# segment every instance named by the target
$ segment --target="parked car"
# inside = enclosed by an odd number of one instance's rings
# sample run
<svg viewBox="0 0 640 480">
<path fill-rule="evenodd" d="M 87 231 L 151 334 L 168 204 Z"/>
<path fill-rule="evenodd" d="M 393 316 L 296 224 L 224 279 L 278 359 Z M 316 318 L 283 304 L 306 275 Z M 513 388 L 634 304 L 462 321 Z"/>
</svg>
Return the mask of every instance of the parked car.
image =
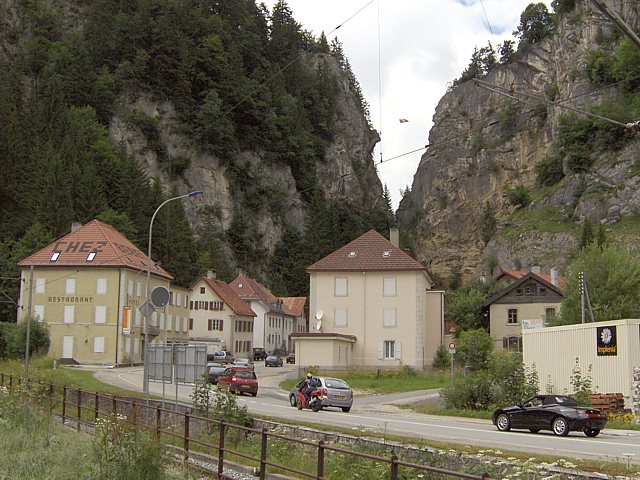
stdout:
<svg viewBox="0 0 640 480">
<path fill-rule="evenodd" d="M 249 370 L 245 368 L 235 367 L 229 367 L 219 375 L 217 385 L 219 390 L 225 389 L 231 393 L 238 393 L 240 394 L 247 393 L 255 397 L 258 392 L 258 381 L 254 371 Z"/>
<path fill-rule="evenodd" d="M 337 378 L 319 377 L 313 377 L 319 379 L 323 396 L 322 403 L 322 407 L 337 407 L 341 408 L 343 412 L 349 412 L 353 404 L 353 392 L 350 386 L 343 380 Z M 290 394 L 290 405 L 294 407 L 297 405 L 297 392 L 304 380 L 291 389 Z"/>
<path fill-rule="evenodd" d="M 295 353 L 289 353 L 286 358 L 286 363 L 289 364 L 295 364 Z"/>
<path fill-rule="evenodd" d="M 254 364 L 247 358 L 237 358 L 233 361 L 232 365 L 234 366 L 248 369 L 252 371 L 254 370 Z"/>
<path fill-rule="evenodd" d="M 580 407 L 574 398 L 562 395 L 547 395 L 543 394 L 532 397 L 517 405 L 496 409 L 492 415 L 493 424 L 501 431 L 508 431 L 512 429 L 527 429 L 536 434 L 541 430 L 551 430 L 555 435 L 562 436 L 568 435 L 569 431 L 581 431 L 589 437 L 596 437 L 605 426 L 607 421 L 607 415 L 596 409 L 588 407 Z"/>
<path fill-rule="evenodd" d="M 253 361 L 263 360 L 267 358 L 267 353 L 265 349 L 261 348 L 257 347 L 259 348 L 253 348 Z"/>
<path fill-rule="evenodd" d="M 218 351 L 213 353 L 213 360 L 218 362 L 227 363 L 231 363 L 235 360 L 231 352 L 227 351 Z"/>
<path fill-rule="evenodd" d="M 208 382 L 213 384 L 217 384 L 219 376 L 224 372 L 226 371 L 227 367 L 222 365 L 218 366 L 212 366 L 208 368 Z"/>
<path fill-rule="evenodd" d="M 281 357 L 273 355 L 271 355 L 266 357 L 265 362 L 265 367 L 273 366 L 274 367 L 282 367 L 283 365 L 283 361 Z"/>
</svg>

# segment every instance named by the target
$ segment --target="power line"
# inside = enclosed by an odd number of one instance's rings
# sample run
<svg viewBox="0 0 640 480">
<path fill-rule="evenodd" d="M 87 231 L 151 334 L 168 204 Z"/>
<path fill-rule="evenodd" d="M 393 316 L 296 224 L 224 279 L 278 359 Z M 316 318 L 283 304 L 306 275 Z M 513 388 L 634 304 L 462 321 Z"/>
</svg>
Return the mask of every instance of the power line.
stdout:
<svg viewBox="0 0 640 480">
<path fill-rule="evenodd" d="M 490 22 L 484 5 L 483 0 L 480 0 L 480 3 L 485 16 L 486 21 L 488 26 L 493 40 L 495 45 L 496 42 L 491 24 L 491 22 Z"/>
<path fill-rule="evenodd" d="M 382 108 L 382 102 L 381 69 L 381 40 L 380 17 L 380 0 L 378 0 L 377 7 L 378 5 L 377 16 L 378 45 L 378 84 L 379 106 L 379 110 L 380 126 L 379 124 L 380 131 L 380 135 L 382 138 L 382 123 L 383 119 Z M 383 156 L 382 143 L 381 141 L 380 148 L 380 156 L 381 162 Z"/>
</svg>

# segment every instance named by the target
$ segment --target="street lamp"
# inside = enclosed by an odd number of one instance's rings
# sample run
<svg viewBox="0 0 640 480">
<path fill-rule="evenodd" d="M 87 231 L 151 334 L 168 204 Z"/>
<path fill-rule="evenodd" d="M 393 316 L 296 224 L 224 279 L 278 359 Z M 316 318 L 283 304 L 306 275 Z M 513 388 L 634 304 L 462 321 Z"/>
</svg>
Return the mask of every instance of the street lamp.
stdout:
<svg viewBox="0 0 640 480">
<path fill-rule="evenodd" d="M 148 336 L 149 324 L 149 318 L 153 312 L 150 312 L 151 305 L 150 298 L 150 271 L 151 257 L 152 235 L 153 222 L 160 209 L 166 204 L 172 201 L 189 197 L 195 197 L 203 193 L 202 191 L 192 191 L 190 193 L 170 198 L 166 200 L 157 207 L 151 219 L 149 228 L 148 241 L 147 272 L 145 298 L 146 296 L 146 310 L 144 326 L 143 369 L 143 392 L 147 394 L 149 390 L 148 369 L 148 363 L 147 365 L 149 338 Z"/>
</svg>

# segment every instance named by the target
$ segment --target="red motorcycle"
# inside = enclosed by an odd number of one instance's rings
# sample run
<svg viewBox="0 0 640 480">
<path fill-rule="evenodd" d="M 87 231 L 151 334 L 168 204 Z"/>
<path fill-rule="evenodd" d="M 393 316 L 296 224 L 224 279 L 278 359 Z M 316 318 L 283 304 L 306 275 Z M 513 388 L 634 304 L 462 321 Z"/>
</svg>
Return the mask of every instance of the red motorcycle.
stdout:
<svg viewBox="0 0 640 480">
<path fill-rule="evenodd" d="M 316 412 L 320 411 L 322 408 L 323 393 L 321 388 L 315 388 L 309 396 L 308 402 L 307 399 L 303 394 L 304 389 L 297 389 L 296 405 L 299 410 L 301 410 L 304 408 L 309 408 Z"/>
</svg>

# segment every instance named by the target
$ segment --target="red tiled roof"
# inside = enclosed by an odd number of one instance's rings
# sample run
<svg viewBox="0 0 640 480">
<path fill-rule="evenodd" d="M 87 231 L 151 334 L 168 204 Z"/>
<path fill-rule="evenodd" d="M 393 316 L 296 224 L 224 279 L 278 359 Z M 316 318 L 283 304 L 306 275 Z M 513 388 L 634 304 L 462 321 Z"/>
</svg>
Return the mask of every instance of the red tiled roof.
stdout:
<svg viewBox="0 0 640 480">
<path fill-rule="evenodd" d="M 303 316 L 304 311 L 304 307 L 306 303 L 306 297 L 282 297 L 281 299 L 284 304 L 285 312 L 293 316 L 297 316 L 298 317 Z"/>
<path fill-rule="evenodd" d="M 504 270 L 496 276 L 496 280 L 498 280 L 504 276 L 511 276 L 514 280 L 518 280 L 530 273 L 530 272 L 526 271 L 522 271 L 502 269 Z M 540 273 L 542 274 L 534 274 L 551 284 L 552 282 L 551 275 Z M 565 281 L 564 277 L 558 276 L 558 282 L 561 287 Z"/>
<path fill-rule="evenodd" d="M 373 228 L 351 242 L 306 268 L 307 272 L 316 271 L 392 271 L 421 270 L 426 272 L 425 267 L 377 232 Z"/>
<path fill-rule="evenodd" d="M 66 235 L 44 248 L 19 262 L 19 266 L 29 266 L 74 267 L 78 266 L 87 267 L 121 267 L 144 271 L 147 269 L 147 255 L 112 226 L 97 220 L 93 220 Z M 174 278 L 163 269 L 152 262 L 151 267 L 151 273 L 170 279 Z M 60 252 L 56 260 L 52 260 L 54 252 Z M 90 252 L 95 252 L 95 256 L 90 260 Z"/>
<path fill-rule="evenodd" d="M 233 281 L 229 283 L 229 287 L 243 300 L 260 300 L 269 305 L 275 303 L 277 299 L 267 288 L 255 280 L 248 277 L 241 273 Z"/>
<path fill-rule="evenodd" d="M 210 278 L 203 277 L 204 282 L 233 310 L 235 314 L 246 316 L 256 317 L 255 313 L 246 302 L 237 295 L 229 285 L 222 281 Z"/>
</svg>

